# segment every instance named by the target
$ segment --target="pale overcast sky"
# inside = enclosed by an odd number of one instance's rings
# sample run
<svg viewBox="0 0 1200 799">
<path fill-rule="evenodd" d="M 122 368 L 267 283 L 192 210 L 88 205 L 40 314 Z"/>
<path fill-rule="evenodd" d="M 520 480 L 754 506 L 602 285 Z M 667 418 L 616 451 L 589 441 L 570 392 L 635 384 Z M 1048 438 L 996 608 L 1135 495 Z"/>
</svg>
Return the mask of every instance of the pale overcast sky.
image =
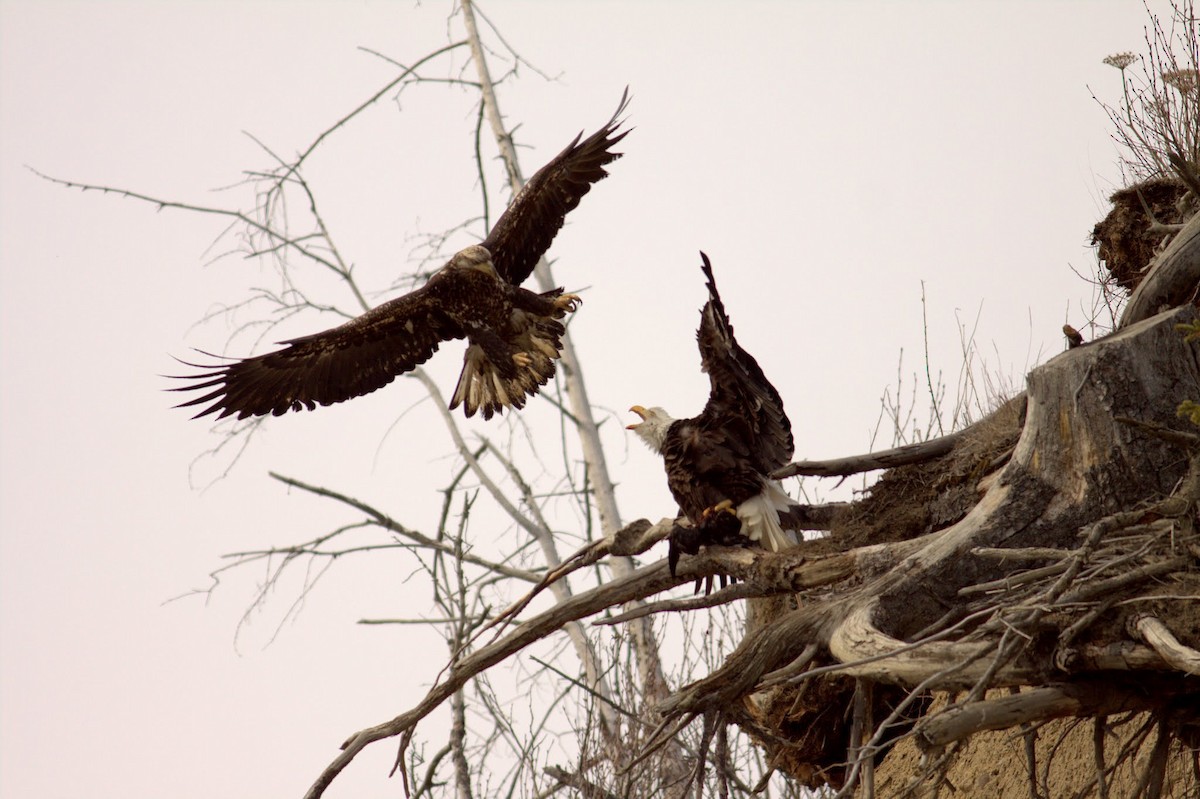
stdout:
<svg viewBox="0 0 1200 799">
<path fill-rule="evenodd" d="M 453 463 L 436 416 L 411 379 L 342 406 L 272 420 L 228 476 L 204 491 L 226 459 L 197 457 L 221 440 L 160 391 L 191 347 L 224 352 L 230 329 L 224 318 L 196 327 L 201 316 L 270 280 L 270 270 L 209 248 L 223 221 L 52 185 L 25 169 L 200 204 L 246 203 L 245 189 L 216 192 L 271 162 L 248 135 L 289 157 L 396 75 L 379 54 L 408 63 L 462 35 L 445 2 L 2 2 L 0 25 L 0 796 L 300 796 L 349 733 L 407 710 L 437 675 L 445 648 L 429 631 L 356 626 L 358 618 L 419 614 L 429 593 L 400 557 L 338 564 L 275 636 L 297 593 L 289 583 L 233 638 L 262 574 L 231 572 L 210 599 L 165 600 L 206 586 L 223 553 L 305 540 L 350 519 L 337 508 L 283 489 L 269 469 L 373 499 L 416 529 L 432 528 Z M 739 338 L 783 394 L 801 457 L 836 457 L 868 450 L 884 390 L 921 369 L 925 313 L 931 361 L 953 387 L 961 362 L 959 324 L 971 330 L 994 383 L 1019 386 L 1027 369 L 1062 349 L 1062 322 L 1083 326 L 1093 291 L 1077 274 L 1095 269 L 1088 236 L 1119 176 L 1105 115 L 1088 91 L 1116 102 L 1120 77 L 1101 58 L 1144 46 L 1142 2 L 498 2 L 481 8 L 528 64 L 499 93 L 530 175 L 578 132 L 604 123 L 627 84 L 632 92 L 625 157 L 582 203 L 551 250 L 560 283 L 586 296 L 572 326 L 594 402 L 614 417 L 604 426 L 624 519 L 672 513 L 659 462 L 622 432 L 630 404 L 663 405 L 680 417 L 699 411 L 707 395 L 693 336 L 704 294 L 697 249 L 708 251 Z M 306 175 L 321 194 L 326 219 L 376 301 L 412 260 L 417 234 L 437 232 L 479 212 L 472 157 L 473 97 L 431 84 L 385 99 L 317 152 Z M 397 796 L 401 786 L 385 778 L 395 747 L 369 749 L 328 796 Z M 461 347 L 446 347 L 429 369 L 448 392 L 458 371 Z M 291 320 L 269 340 L 315 331 L 335 322 L 315 314 Z M 244 356 L 255 343 L 245 337 L 228 351 Z M 428 75 L 457 74 L 462 57 Z"/>
</svg>

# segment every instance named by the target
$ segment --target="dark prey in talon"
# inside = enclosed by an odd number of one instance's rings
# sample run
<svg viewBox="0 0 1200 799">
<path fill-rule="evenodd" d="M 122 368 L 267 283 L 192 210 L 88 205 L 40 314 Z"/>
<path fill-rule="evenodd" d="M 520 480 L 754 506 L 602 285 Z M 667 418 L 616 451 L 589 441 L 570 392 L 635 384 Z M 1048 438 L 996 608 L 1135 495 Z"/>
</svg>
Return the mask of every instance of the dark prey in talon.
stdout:
<svg viewBox="0 0 1200 799">
<path fill-rule="evenodd" d="M 778 392 L 766 378 L 755 359 L 738 345 L 714 281 L 710 259 L 701 251 L 709 298 L 702 311 L 697 337 L 703 371 L 709 375 L 711 392 L 702 414 L 689 419 L 674 419 L 663 408 L 635 405 L 630 409 L 643 420 L 627 426 L 663 457 L 671 493 L 693 528 L 677 527 L 670 537 L 668 563 L 673 577 L 681 554 L 697 554 L 701 545 L 753 544 L 776 552 L 796 544 L 797 523 L 791 511 L 798 506 L 768 474 L 792 461 L 793 445 L 791 427 Z"/>
<path fill-rule="evenodd" d="M 385 303 L 340 326 L 316 334 L 284 341 L 282 350 L 243 359 L 228 358 L 206 363 L 184 363 L 201 371 L 172 377 L 190 382 L 175 390 L 201 393 L 176 407 L 201 406 L 196 418 L 216 413 L 216 418 L 276 415 L 342 402 L 375 391 L 428 360 L 445 340 L 468 339 L 463 368 L 449 405 L 452 410 L 462 404 L 466 417 L 479 412 L 487 419 L 509 407 L 518 409 L 554 375 L 565 327 L 560 320 L 577 309 L 581 299 L 558 288 L 541 294 L 520 287 L 591 186 L 608 175 L 604 167 L 622 156 L 611 149 L 629 133 L 617 132 L 629 98 L 626 91 L 615 114 L 605 126 L 581 142 L 581 134 L 528 181 L 480 244 L 460 250 L 420 288 Z"/>
</svg>

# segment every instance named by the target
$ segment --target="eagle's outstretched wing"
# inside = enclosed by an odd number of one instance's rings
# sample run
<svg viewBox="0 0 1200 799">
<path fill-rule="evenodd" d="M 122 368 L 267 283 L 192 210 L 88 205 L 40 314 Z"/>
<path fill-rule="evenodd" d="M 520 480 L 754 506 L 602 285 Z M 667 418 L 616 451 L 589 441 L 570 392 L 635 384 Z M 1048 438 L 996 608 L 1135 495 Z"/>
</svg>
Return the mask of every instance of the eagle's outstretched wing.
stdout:
<svg viewBox="0 0 1200 799">
<path fill-rule="evenodd" d="M 620 153 L 610 152 L 610 148 L 626 136 L 629 130 L 614 135 L 621 122 L 618 118 L 624 111 L 628 102 L 627 88 L 614 115 L 604 127 L 581 142 L 582 133 L 529 180 L 497 221 L 482 244 L 492 253 L 493 262 L 500 276 L 513 285 L 519 285 L 528 277 L 563 225 L 566 215 L 575 208 L 594 183 L 607 176 L 604 166 L 621 157 Z"/>
<path fill-rule="evenodd" d="M 710 377 L 711 393 L 704 410 L 694 421 L 712 431 L 720 430 L 726 439 L 740 442 L 757 470 L 765 475 L 791 461 L 794 446 L 790 423 L 777 390 L 767 379 L 754 358 L 739 346 L 715 284 L 711 264 L 707 255 L 701 252 L 709 295 L 697 334 L 703 369 Z"/>
<path fill-rule="evenodd" d="M 176 407 L 203 406 L 197 417 L 216 414 L 218 418 L 274 414 L 341 402 L 376 390 L 430 358 L 442 341 L 467 336 L 466 325 L 474 331 L 454 403 L 463 402 L 469 417 L 478 406 L 487 418 L 506 407 L 521 407 L 526 396 L 533 393 L 553 375 L 563 327 L 556 321 L 575 307 L 579 297 L 553 292 L 540 296 L 547 307 L 502 307 L 503 316 L 496 319 L 497 303 L 512 303 L 505 284 L 517 286 L 526 279 L 570 213 L 594 183 L 608 175 L 603 167 L 621 156 L 608 150 L 628 133 L 615 134 L 629 97 L 626 89 L 616 113 L 604 128 L 581 142 L 578 136 L 567 148 L 536 173 L 497 222 L 481 247 L 475 244 L 457 253 L 447 265 L 467 269 L 467 284 L 440 269 L 424 287 L 386 303 L 338 327 L 317 334 L 282 342 L 287 347 L 265 355 L 205 364 L 185 364 L 202 370 L 196 374 L 176 377 L 190 382 L 174 390 L 201 393 Z M 486 276 L 490 285 L 486 293 L 468 285 Z M 437 280 L 449 281 L 436 294 L 429 291 Z"/>
<path fill-rule="evenodd" d="M 228 363 L 186 364 L 206 371 L 174 378 L 195 381 L 172 391 L 207 391 L 202 395 L 175 407 L 187 407 L 211 403 L 192 418 L 218 413 L 217 419 L 235 415 L 240 419 L 253 415 L 281 415 L 287 411 L 337 403 L 375 391 L 430 358 L 441 341 L 463 337 L 463 331 L 441 311 L 437 300 L 424 287 L 385 303 L 340 326 L 316 334 L 281 342 L 287 345 L 283 350 L 244 359 L 231 359 Z"/>
</svg>

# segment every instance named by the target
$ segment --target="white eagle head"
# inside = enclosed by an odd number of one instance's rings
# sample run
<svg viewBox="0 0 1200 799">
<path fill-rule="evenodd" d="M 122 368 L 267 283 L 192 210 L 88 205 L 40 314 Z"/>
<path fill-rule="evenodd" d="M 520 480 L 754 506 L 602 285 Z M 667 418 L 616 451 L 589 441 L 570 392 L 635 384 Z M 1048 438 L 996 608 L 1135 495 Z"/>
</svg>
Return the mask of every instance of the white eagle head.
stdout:
<svg viewBox="0 0 1200 799">
<path fill-rule="evenodd" d="M 630 425 L 626 428 L 635 432 L 653 450 L 658 453 L 662 453 L 662 447 L 671 424 L 676 420 L 672 417 L 661 407 L 646 408 L 639 405 L 633 405 L 629 410 L 638 415 L 644 421 Z"/>
<path fill-rule="evenodd" d="M 492 260 L 491 252 L 481 245 L 471 245 L 456 253 L 446 265 L 446 268 L 457 269 L 475 269 L 498 280 L 498 275 Z"/>
</svg>

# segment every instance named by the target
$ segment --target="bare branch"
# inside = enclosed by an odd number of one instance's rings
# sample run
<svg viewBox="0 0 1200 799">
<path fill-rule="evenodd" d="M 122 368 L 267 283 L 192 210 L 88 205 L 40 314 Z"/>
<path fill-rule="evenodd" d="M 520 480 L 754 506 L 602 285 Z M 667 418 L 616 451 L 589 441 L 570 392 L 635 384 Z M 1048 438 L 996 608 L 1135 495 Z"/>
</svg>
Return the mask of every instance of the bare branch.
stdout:
<svg viewBox="0 0 1200 799">
<path fill-rule="evenodd" d="M 950 452 L 961 439 L 964 431 L 959 431 L 941 437 L 880 452 L 822 461 L 797 461 L 770 474 L 773 479 L 781 479 L 793 476 L 842 476 L 926 461 L 940 457 Z"/>
<path fill-rule="evenodd" d="M 389 531 L 406 538 L 423 547 L 449 554 L 454 554 L 453 546 L 435 540 L 402 525 L 368 504 L 331 490 L 307 484 L 294 478 L 287 477 L 271 471 L 270 476 L 289 486 L 295 487 L 313 494 L 333 499 L 365 513 L 379 526 Z M 537 573 L 489 561 L 472 554 L 464 552 L 460 554 L 462 560 L 482 567 L 499 574 L 534 583 L 539 582 L 542 578 Z"/>
</svg>

